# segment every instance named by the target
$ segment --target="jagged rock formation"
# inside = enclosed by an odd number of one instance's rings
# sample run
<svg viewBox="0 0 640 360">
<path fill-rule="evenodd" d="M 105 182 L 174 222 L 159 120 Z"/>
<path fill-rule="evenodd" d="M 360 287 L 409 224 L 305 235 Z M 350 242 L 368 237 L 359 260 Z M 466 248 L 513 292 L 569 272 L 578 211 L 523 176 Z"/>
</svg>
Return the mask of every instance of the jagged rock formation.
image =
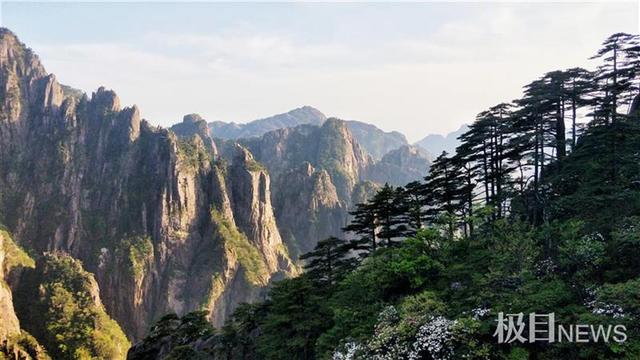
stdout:
<svg viewBox="0 0 640 360">
<path fill-rule="evenodd" d="M 408 183 L 425 177 L 429 170 L 430 164 L 429 156 L 425 151 L 415 146 L 405 145 L 384 155 L 382 159 L 368 168 L 367 175 L 367 179 L 382 184 L 387 183 L 397 186 L 402 186 Z"/>
<path fill-rule="evenodd" d="M 264 165 L 274 179 L 272 187 L 272 200 L 280 233 L 294 258 L 313 249 L 317 242 L 330 236 L 344 236 L 341 229 L 349 221 L 348 211 L 354 204 L 366 201 L 381 184 L 388 183 L 399 186 L 423 178 L 427 174 L 430 162 L 426 153 L 417 147 L 405 145 L 389 152 L 378 163 L 362 148 L 351 132 L 348 122 L 330 117 L 322 126 L 303 125 L 271 131 L 258 138 L 242 139 L 237 140 L 249 149 L 259 163 Z M 237 142 L 231 141 L 219 141 L 221 149 Z M 222 156 L 229 158 L 223 151 Z"/>
<path fill-rule="evenodd" d="M 292 275 L 297 271 L 287 256 L 276 228 L 270 203 L 269 174 L 256 168 L 248 156 L 240 156 L 228 166 L 214 160 L 215 150 L 195 117 L 188 117 L 179 130 L 199 136 L 180 140 L 173 132 L 152 126 L 141 118 L 137 106 L 122 108 L 115 92 L 100 88 L 89 97 L 64 89 L 51 74 L 47 74 L 37 57 L 6 29 L 0 32 L 0 194 L 0 220 L 12 231 L 17 242 L 38 254 L 61 251 L 81 260 L 86 270 L 95 274 L 101 297 L 108 314 L 118 322 L 130 339 L 140 339 L 152 322 L 168 312 L 184 313 L 199 309 L 206 310 L 212 323 L 220 324 L 239 302 L 255 300 L 273 277 Z"/>
<path fill-rule="evenodd" d="M 321 127 L 309 126 L 299 126 L 295 128 L 287 128 L 267 133 L 262 137 L 240 141 L 249 148 L 259 162 L 263 163 L 267 167 L 274 178 L 279 178 L 284 172 L 301 164 L 306 161 L 316 167 L 321 167 L 329 173 L 338 193 L 341 198 L 348 198 L 355 184 L 361 180 L 361 175 L 372 161 L 371 159 L 355 140 L 348 129 L 345 122 L 331 117 Z"/>
</svg>

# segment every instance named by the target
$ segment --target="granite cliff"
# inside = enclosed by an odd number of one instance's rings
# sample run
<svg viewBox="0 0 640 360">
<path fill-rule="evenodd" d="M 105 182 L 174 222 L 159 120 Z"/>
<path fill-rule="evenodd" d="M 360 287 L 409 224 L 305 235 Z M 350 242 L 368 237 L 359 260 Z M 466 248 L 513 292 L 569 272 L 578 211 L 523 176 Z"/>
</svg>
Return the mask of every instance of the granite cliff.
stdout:
<svg viewBox="0 0 640 360">
<path fill-rule="evenodd" d="M 269 173 L 258 167 L 244 148 L 238 146 L 232 162 L 218 161 L 214 144 L 206 135 L 207 127 L 197 127 L 199 119 L 187 116 L 184 123 L 196 125 L 197 131 L 176 127 L 174 131 L 189 138 L 179 138 L 174 132 L 153 126 L 141 117 L 137 106 L 123 107 L 114 91 L 101 88 L 88 96 L 60 85 L 54 75 L 47 73 L 36 55 L 4 28 L 0 33 L 0 219 L 17 243 L 39 258 L 48 253 L 62 254 L 79 261 L 79 266 L 95 276 L 95 288 L 108 315 L 113 317 L 131 340 L 140 339 L 156 319 L 169 312 L 181 314 L 195 310 L 205 310 L 211 323 L 220 324 L 239 302 L 256 300 L 273 278 L 295 274 L 298 270 L 288 257 L 277 228 L 271 204 Z M 17 319 L 28 318 L 18 310 Z"/>
</svg>

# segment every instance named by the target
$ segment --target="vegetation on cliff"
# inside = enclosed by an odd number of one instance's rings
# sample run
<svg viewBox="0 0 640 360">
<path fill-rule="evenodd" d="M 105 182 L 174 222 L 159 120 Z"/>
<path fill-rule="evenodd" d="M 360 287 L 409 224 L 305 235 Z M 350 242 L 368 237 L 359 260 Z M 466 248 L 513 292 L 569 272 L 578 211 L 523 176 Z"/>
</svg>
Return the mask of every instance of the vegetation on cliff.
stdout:
<svg viewBox="0 0 640 360">
<path fill-rule="evenodd" d="M 213 223 L 217 225 L 217 231 L 227 250 L 233 252 L 244 269 L 246 280 L 253 285 L 265 285 L 268 278 L 268 269 L 264 261 L 257 248 L 249 241 L 247 237 L 243 234 L 218 211 L 213 208 L 211 215 Z"/>
<path fill-rule="evenodd" d="M 123 359 L 130 344 L 118 324 L 107 315 L 100 301 L 97 286 L 92 274 L 85 271 L 80 262 L 67 255 L 61 254 L 46 254 L 37 261 L 35 269 L 25 273 L 20 283 L 15 299 L 17 311 L 22 325 L 41 342 L 54 359 Z"/>
</svg>

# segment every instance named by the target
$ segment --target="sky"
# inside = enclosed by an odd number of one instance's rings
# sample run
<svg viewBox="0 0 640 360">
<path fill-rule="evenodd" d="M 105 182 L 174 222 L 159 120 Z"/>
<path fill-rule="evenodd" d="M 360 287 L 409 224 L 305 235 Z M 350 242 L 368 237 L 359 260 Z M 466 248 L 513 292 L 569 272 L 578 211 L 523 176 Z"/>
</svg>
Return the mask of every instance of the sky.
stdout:
<svg viewBox="0 0 640 360">
<path fill-rule="evenodd" d="M 598 63 L 589 59 L 608 35 L 617 32 L 640 33 L 638 2 L 610 2 L 521 3 L 515 2 L 339 3 L 93 2 L 24 2 L 0 0 L 0 21 L 38 54 L 47 70 L 55 74 L 60 82 L 90 93 L 101 86 L 115 90 L 124 105 L 138 104 L 143 117 L 155 125 L 168 126 L 180 121 L 185 114 L 198 113 L 208 120 L 247 122 L 307 105 L 316 107 L 328 116 L 369 122 L 387 131 L 401 131 L 412 143 L 431 133 L 447 133 L 473 121 L 476 114 L 500 102 L 508 102 L 521 96 L 523 86 L 549 71 L 579 66 L 593 69 Z"/>
</svg>

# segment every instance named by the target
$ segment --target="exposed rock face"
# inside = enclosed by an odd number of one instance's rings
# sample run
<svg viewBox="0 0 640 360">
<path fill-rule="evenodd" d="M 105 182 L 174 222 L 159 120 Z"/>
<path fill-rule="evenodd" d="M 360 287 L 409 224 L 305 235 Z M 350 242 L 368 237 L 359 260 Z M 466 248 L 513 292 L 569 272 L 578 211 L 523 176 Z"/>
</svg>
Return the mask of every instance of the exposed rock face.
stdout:
<svg viewBox="0 0 640 360">
<path fill-rule="evenodd" d="M 378 162 L 369 167 L 367 171 L 367 179 L 375 182 L 384 184 L 386 182 L 392 185 L 401 186 L 426 176 L 430 166 L 430 162 L 425 151 L 415 146 L 406 145 L 389 152 Z"/>
<path fill-rule="evenodd" d="M 339 198 L 335 187 L 328 172 L 323 169 L 316 169 L 308 162 L 303 162 L 300 166 L 284 173 L 279 179 L 280 183 L 276 187 L 279 191 L 274 198 L 274 206 L 276 210 L 276 216 L 283 235 L 292 255 L 296 257 L 312 250 L 317 242 L 330 236 L 337 236 L 347 220 L 347 204 Z"/>
<path fill-rule="evenodd" d="M 10 259 L 7 259 L 7 248 L 12 245 L 7 244 L 12 241 L 9 237 L 7 232 L 0 230 L 0 341 L 20 333 L 20 323 L 14 310 L 13 301 L 13 296 L 11 290 L 7 284 L 6 279 L 10 270 Z"/>
<path fill-rule="evenodd" d="M 348 210 L 357 203 L 366 201 L 373 194 L 380 184 L 388 183 L 398 186 L 423 178 L 427 174 L 429 167 L 428 155 L 416 147 L 405 145 L 389 152 L 377 163 L 362 148 L 349 129 L 349 123 L 335 118 L 329 118 L 320 126 L 304 125 L 271 131 L 258 138 L 237 140 L 248 148 L 258 161 L 266 167 L 273 178 L 272 199 L 278 226 L 292 256 L 296 257 L 313 249 L 317 242 L 330 236 L 343 236 L 342 229 L 349 220 Z M 232 144 L 236 142 L 225 141 L 220 144 Z M 223 154 L 227 159 L 231 156 Z"/>
<path fill-rule="evenodd" d="M 329 236 L 340 236 L 347 217 L 352 192 L 357 183 L 361 181 L 366 169 L 372 163 L 371 159 L 353 138 L 344 121 L 332 118 L 324 122 L 321 127 L 306 125 L 272 131 L 258 138 L 240 140 L 251 152 L 259 162 L 265 166 L 273 178 L 272 198 L 277 221 L 280 231 L 292 254 L 296 256 L 312 249 L 318 241 Z"/>
<path fill-rule="evenodd" d="M 106 310 L 133 340 L 141 338 L 151 323 L 167 312 L 183 313 L 198 309 L 208 310 L 212 322 L 219 324 L 239 302 L 255 300 L 273 276 L 286 276 L 296 271 L 286 255 L 271 211 L 268 174 L 263 171 L 253 171 L 251 161 L 234 161 L 229 170 L 211 160 L 214 152 L 199 119 L 192 117 L 185 119 L 182 131 L 198 135 L 194 140 L 179 140 L 172 132 L 154 127 L 142 119 L 136 106 L 122 109 L 115 92 L 101 88 L 90 96 L 66 95 L 53 76 L 47 74 L 37 58 L 8 31 L 2 30 L 0 37 L 0 220 L 10 228 L 18 242 L 38 253 L 54 251 L 67 253 L 82 261 L 86 269 L 95 274 Z"/>
<path fill-rule="evenodd" d="M 198 114 L 189 114 L 184 116 L 183 122 L 172 126 L 170 130 L 180 137 L 187 138 L 191 138 L 195 136 L 199 137 L 207 149 L 215 155 L 218 152 L 211 136 L 210 130 L 206 121 Z"/>
<path fill-rule="evenodd" d="M 299 126 L 295 128 L 287 128 L 267 133 L 261 138 L 242 140 L 241 142 L 247 145 L 258 161 L 266 165 L 273 177 L 279 177 L 286 171 L 295 167 L 304 162 L 309 162 L 312 166 L 324 168 L 330 175 L 340 198 L 349 198 L 352 190 L 356 183 L 360 181 L 364 170 L 368 167 L 372 160 L 354 139 L 347 127 L 345 122 L 331 117 L 321 127 L 309 126 Z"/>
<path fill-rule="evenodd" d="M 11 234 L 0 224 L 0 358 L 14 360 L 30 359 L 37 360 L 51 360 L 42 347 L 32 336 L 22 329 L 14 305 L 16 298 L 11 288 L 18 286 L 18 279 L 23 272 L 35 267 L 35 261 L 14 242 Z"/>
<path fill-rule="evenodd" d="M 370 124 L 358 121 L 351 120 L 347 121 L 347 125 L 354 137 L 367 152 L 372 156 L 374 160 L 379 160 L 386 154 L 391 151 L 399 148 L 408 145 L 406 137 L 402 134 L 396 131 L 386 132 Z"/>
</svg>

